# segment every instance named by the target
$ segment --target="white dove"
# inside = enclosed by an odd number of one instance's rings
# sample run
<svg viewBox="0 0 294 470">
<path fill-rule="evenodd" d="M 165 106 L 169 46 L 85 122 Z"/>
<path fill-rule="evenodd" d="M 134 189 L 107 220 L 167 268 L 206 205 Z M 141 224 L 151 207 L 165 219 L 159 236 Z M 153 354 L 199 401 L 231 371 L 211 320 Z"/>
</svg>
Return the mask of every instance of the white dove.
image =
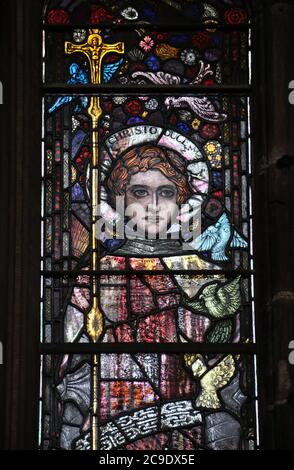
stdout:
<svg viewBox="0 0 294 470">
<path fill-rule="evenodd" d="M 211 368 L 208 368 L 202 355 L 198 354 L 184 354 L 184 360 L 185 364 L 192 372 L 195 378 L 199 380 L 200 384 L 200 388 L 199 393 L 195 401 L 195 406 L 199 407 L 217 409 L 221 408 L 221 403 L 218 396 L 218 392 L 229 383 L 235 374 L 236 370 L 236 364 L 233 356 L 230 354 L 226 356 L 217 364 Z"/>
<path fill-rule="evenodd" d="M 191 97 L 186 96 L 182 97 L 166 97 L 165 104 L 168 109 L 172 107 L 179 108 L 190 107 L 194 113 L 202 119 L 211 122 L 223 122 L 227 117 L 227 115 L 218 112 L 212 102 L 206 97 Z M 205 77 L 213 75 L 213 72 L 209 64 L 204 64 L 204 61 L 199 61 L 200 68 L 197 76 L 193 80 L 189 82 L 185 79 L 181 79 L 181 77 L 160 71 L 155 72 L 137 71 L 132 74 L 132 78 L 142 77 L 146 78 L 156 85 L 179 85 L 181 82 L 190 85 L 197 85 L 201 83 Z"/>
<path fill-rule="evenodd" d="M 183 108 L 187 106 L 191 108 L 193 112 L 201 118 L 209 122 L 219 122 L 223 121 L 227 118 L 227 114 L 220 113 L 218 112 L 212 102 L 206 97 L 194 97 L 190 96 L 172 97 L 170 96 L 165 99 L 165 104 L 168 109 L 173 108 Z"/>
</svg>

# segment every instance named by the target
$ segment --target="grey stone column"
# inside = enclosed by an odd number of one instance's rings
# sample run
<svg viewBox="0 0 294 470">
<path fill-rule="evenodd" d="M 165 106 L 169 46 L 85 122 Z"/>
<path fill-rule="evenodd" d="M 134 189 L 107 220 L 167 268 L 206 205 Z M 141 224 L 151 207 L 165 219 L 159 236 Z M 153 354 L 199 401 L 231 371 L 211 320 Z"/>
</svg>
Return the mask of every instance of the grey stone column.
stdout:
<svg viewBox="0 0 294 470">
<path fill-rule="evenodd" d="M 40 72 L 41 68 L 41 2 L 37 0 L 11 0 L 1 2 L 0 78 L 4 87 L 4 103 L 0 108 L 1 155 L 0 160 L 0 199 L 1 203 L 0 244 L 1 277 L 0 284 L 0 339 L 4 345 L 4 366 L 0 366 L 0 388 L 1 424 L 0 447 L 8 449 L 36 449 L 37 441 L 39 355 L 38 354 L 39 322 L 40 210 L 41 122 Z"/>
<path fill-rule="evenodd" d="M 294 79 L 294 53 L 293 42 L 294 20 L 294 4 L 290 2 L 265 1 L 265 10 L 260 12 L 257 19 L 259 28 L 256 39 L 257 62 L 255 82 L 257 90 L 254 114 L 255 124 L 255 166 L 254 183 L 255 205 L 255 241 L 257 274 L 256 281 L 257 318 L 259 345 L 259 372 L 262 443 L 264 447 L 274 449 L 294 449 L 294 365 L 290 365 L 288 359 L 289 354 L 288 345 L 294 337 L 294 147 L 294 106 L 289 103 L 288 97 L 289 93 L 288 86 L 289 82 Z"/>
</svg>

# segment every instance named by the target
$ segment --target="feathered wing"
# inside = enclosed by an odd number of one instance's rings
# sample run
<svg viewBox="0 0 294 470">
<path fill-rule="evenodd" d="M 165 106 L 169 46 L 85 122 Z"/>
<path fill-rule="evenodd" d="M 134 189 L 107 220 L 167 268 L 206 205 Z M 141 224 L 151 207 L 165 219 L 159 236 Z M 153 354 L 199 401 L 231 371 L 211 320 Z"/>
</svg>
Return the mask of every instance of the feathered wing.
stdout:
<svg viewBox="0 0 294 470">
<path fill-rule="evenodd" d="M 185 307 L 194 312 L 203 313 L 209 313 L 207 308 L 203 300 L 196 301 L 192 301 L 192 302 L 184 300 L 183 304 L 184 306 Z"/>
<path fill-rule="evenodd" d="M 208 227 L 194 242 L 194 243 L 199 251 L 207 251 L 211 250 L 217 241 L 216 233 L 212 233 L 212 231 Z"/>
<path fill-rule="evenodd" d="M 211 252 L 211 256 L 212 260 L 217 261 L 228 261 L 230 258 L 227 256 L 226 255 L 223 249 L 220 250 Z"/>
<path fill-rule="evenodd" d="M 216 294 L 217 298 L 219 299 L 222 306 L 225 311 L 225 315 L 231 315 L 235 314 L 238 309 L 240 308 L 241 304 L 241 297 L 240 280 L 241 276 L 237 277 L 230 282 L 224 285 L 219 287 Z"/>
<path fill-rule="evenodd" d="M 48 113 L 51 113 L 55 111 L 60 107 L 65 105 L 66 104 L 70 103 L 73 99 L 73 96 L 64 96 L 57 98 L 57 99 L 52 106 L 48 109 Z"/>
<path fill-rule="evenodd" d="M 232 334 L 233 326 L 232 320 L 230 318 L 223 320 L 219 320 L 214 323 L 212 327 L 208 332 L 206 336 L 206 340 L 210 343 L 227 343 L 230 339 Z"/>
<path fill-rule="evenodd" d="M 227 355 L 221 362 L 211 369 L 204 374 L 200 379 L 201 391 L 195 402 L 196 407 L 200 407 L 216 409 L 220 408 L 221 404 L 217 395 L 217 391 L 227 385 L 235 374 L 236 367 L 234 359 L 232 355 Z"/>
<path fill-rule="evenodd" d="M 103 81 L 104 83 L 108 83 L 112 77 L 121 65 L 123 61 L 123 59 L 121 59 L 117 61 L 118 62 L 108 64 L 103 67 Z"/>
<path fill-rule="evenodd" d="M 223 121 L 227 118 L 227 114 L 219 113 L 216 109 L 212 102 L 206 97 L 185 97 L 184 100 L 198 116 L 204 120 L 211 122 L 219 122 Z"/>
<path fill-rule="evenodd" d="M 152 82 L 158 85 L 167 85 L 180 84 L 181 80 L 179 76 L 172 75 L 168 73 L 161 71 L 155 72 L 157 73 L 151 72 L 137 71 L 132 74 L 132 78 L 142 77 L 146 78 Z"/>
<path fill-rule="evenodd" d="M 231 243 L 230 246 L 232 248 L 247 248 L 248 244 L 244 237 L 242 237 L 235 229 L 233 233 L 233 238 Z"/>
</svg>

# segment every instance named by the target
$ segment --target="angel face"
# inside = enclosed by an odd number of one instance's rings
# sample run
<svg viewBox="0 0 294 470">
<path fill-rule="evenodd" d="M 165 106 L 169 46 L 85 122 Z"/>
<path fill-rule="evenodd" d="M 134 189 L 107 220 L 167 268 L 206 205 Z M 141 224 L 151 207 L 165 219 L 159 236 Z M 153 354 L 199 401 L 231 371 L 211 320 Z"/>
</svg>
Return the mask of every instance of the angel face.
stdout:
<svg viewBox="0 0 294 470">
<path fill-rule="evenodd" d="M 153 169 L 145 172 L 139 172 L 132 176 L 126 189 L 126 193 L 125 200 L 127 209 L 126 210 L 127 217 L 132 220 L 132 225 L 136 227 L 136 232 L 152 238 L 159 234 L 164 236 L 172 221 L 176 217 L 178 210 L 177 199 L 178 191 L 176 185 L 172 182 L 158 170 Z"/>
<path fill-rule="evenodd" d="M 151 144 L 146 144 L 131 149 L 117 160 L 106 182 L 106 186 L 109 192 L 110 201 L 115 208 L 117 196 L 124 196 L 126 210 L 125 215 L 128 222 L 126 227 L 127 231 L 132 230 L 131 236 L 136 238 L 153 239 L 159 235 L 162 240 L 167 238 L 167 231 L 173 223 L 177 222 L 178 208 L 185 203 L 191 194 L 188 180 L 185 175 L 186 169 L 183 159 L 176 153 L 168 149 L 155 146 Z"/>
</svg>

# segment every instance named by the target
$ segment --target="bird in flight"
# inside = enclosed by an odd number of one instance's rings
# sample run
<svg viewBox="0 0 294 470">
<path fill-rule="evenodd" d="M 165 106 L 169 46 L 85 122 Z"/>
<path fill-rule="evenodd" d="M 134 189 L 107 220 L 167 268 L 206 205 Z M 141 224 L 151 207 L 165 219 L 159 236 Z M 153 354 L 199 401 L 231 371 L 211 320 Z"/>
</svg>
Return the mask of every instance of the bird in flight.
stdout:
<svg viewBox="0 0 294 470">
<path fill-rule="evenodd" d="M 69 103 L 74 100 L 79 99 L 80 103 L 76 106 L 75 112 L 79 112 L 82 108 L 86 108 L 88 104 L 88 98 L 84 96 L 60 96 L 49 109 L 48 112 L 51 113 L 55 112 L 59 108 Z M 81 84 L 84 85 L 89 83 L 87 72 L 80 67 L 77 63 L 72 63 L 69 70 L 70 78 L 67 82 L 67 84 L 72 85 L 77 85 Z"/>
<path fill-rule="evenodd" d="M 182 109 L 188 107 L 199 117 L 206 121 L 211 122 L 220 122 L 224 121 L 228 115 L 218 112 L 214 104 L 206 97 L 194 97 L 190 96 L 172 97 L 170 96 L 165 99 L 165 104 L 167 109 L 174 108 L 180 108 Z"/>
<path fill-rule="evenodd" d="M 213 409 L 218 409 L 222 406 L 218 396 L 217 392 L 228 384 L 235 374 L 236 368 L 235 360 L 231 354 L 226 356 L 216 365 L 212 368 L 209 369 L 206 364 L 203 356 L 199 354 L 184 354 L 184 361 L 187 368 L 190 369 L 194 377 L 200 381 L 200 391 L 195 400 L 195 406 L 198 407 Z"/>
<path fill-rule="evenodd" d="M 248 244 L 244 237 L 232 226 L 226 213 L 224 212 L 217 221 L 216 223 L 211 225 L 193 241 L 189 243 L 193 248 L 199 251 L 211 251 L 211 258 L 216 261 L 226 261 L 230 258 L 225 254 L 228 247 L 236 249 L 237 248 L 247 248 Z"/>
<path fill-rule="evenodd" d="M 199 296 L 199 300 L 193 301 L 184 300 L 184 306 L 195 312 L 200 312 L 213 318 L 214 319 L 221 319 L 235 315 L 241 305 L 241 291 L 240 282 L 241 276 L 237 276 L 236 278 L 224 284 L 218 281 L 204 287 L 202 292 Z"/>
</svg>

